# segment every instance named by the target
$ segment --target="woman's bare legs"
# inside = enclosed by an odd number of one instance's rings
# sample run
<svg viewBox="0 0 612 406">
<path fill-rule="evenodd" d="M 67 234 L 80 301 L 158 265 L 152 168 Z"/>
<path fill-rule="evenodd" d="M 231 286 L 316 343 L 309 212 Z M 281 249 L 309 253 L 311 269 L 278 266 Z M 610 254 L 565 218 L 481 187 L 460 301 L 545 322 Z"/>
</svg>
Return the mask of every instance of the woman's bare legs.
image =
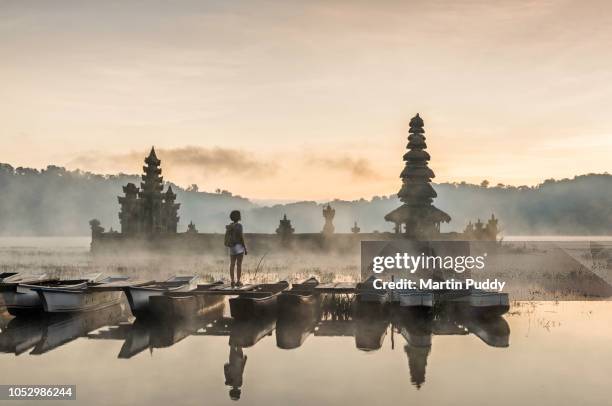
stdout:
<svg viewBox="0 0 612 406">
<path fill-rule="evenodd" d="M 230 271 L 231 285 L 233 286 L 235 284 L 234 271 L 237 260 L 237 255 L 231 255 L 230 258 Z M 239 268 L 240 270 L 240 265 Z"/>
<path fill-rule="evenodd" d="M 243 254 L 238 254 L 240 255 L 231 255 L 230 258 L 230 276 L 232 285 L 234 285 L 235 278 L 234 277 L 235 274 L 234 271 L 236 268 L 236 275 L 237 283 L 241 283 L 241 276 L 242 268 Z"/>
<path fill-rule="evenodd" d="M 241 279 L 242 265 L 244 254 L 240 254 L 236 256 L 236 260 L 237 266 L 236 270 L 237 282 L 239 284 L 241 283 Z"/>
</svg>

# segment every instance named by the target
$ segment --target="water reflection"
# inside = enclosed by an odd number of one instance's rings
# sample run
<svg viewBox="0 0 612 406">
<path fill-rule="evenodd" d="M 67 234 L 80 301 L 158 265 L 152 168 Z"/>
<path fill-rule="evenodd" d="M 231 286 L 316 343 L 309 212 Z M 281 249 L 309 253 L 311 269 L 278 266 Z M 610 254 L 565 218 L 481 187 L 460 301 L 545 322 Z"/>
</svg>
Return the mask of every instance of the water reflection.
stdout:
<svg viewBox="0 0 612 406">
<path fill-rule="evenodd" d="M 30 355 L 41 355 L 73 341 L 80 337 L 85 337 L 90 332 L 105 326 L 114 325 L 127 320 L 130 314 L 121 303 L 95 312 L 68 314 L 43 314 L 38 317 L 28 318 L 13 318 L 0 333 L 0 352 L 11 353 L 18 355 L 31 350 Z"/>
<path fill-rule="evenodd" d="M 243 352 L 242 347 L 230 344 L 229 362 L 224 365 L 225 385 L 230 386 L 229 395 L 232 400 L 237 400 L 240 398 L 244 369 L 247 361 L 247 357 Z"/>
<path fill-rule="evenodd" d="M 155 349 L 169 348 L 189 337 L 202 340 L 202 345 L 206 344 L 206 336 L 228 336 L 228 351 L 226 361 L 218 366 L 220 374 L 222 369 L 230 399 L 237 400 L 241 397 L 249 349 L 267 337 L 275 335 L 277 348 L 285 350 L 296 350 L 309 339 L 320 337 L 354 337 L 354 347 L 360 351 L 375 352 L 381 349 L 390 335 L 390 347 L 402 346 L 407 359 L 411 384 L 420 389 L 426 382 L 428 360 L 431 354 L 435 336 L 476 335 L 487 346 L 504 348 L 509 346 L 510 328 L 504 317 L 476 318 L 442 310 L 431 312 L 421 312 L 409 311 L 398 307 L 370 306 L 358 307 L 349 298 L 323 297 L 321 301 L 311 302 L 295 312 L 285 312 L 253 320 L 237 321 L 227 316 L 227 305 L 214 307 L 208 314 L 195 318 L 161 322 L 149 320 L 133 319 L 124 305 L 118 305 L 94 312 L 71 315 L 48 316 L 31 319 L 13 318 L 0 333 L 0 351 L 18 355 L 28 351 L 32 355 L 43 354 L 65 345 L 80 337 L 85 337 L 89 340 L 118 340 L 123 342 L 117 356 L 121 359 L 130 359 L 147 350 L 152 356 Z"/>
<path fill-rule="evenodd" d="M 223 307 L 217 307 L 204 317 L 196 317 L 188 319 L 179 319 L 171 321 L 159 321 L 147 319 L 137 319 L 132 323 L 124 323 L 101 330 L 93 334 L 88 334 L 88 339 L 112 339 L 124 341 L 117 358 L 128 359 L 146 350 L 152 354 L 154 350 L 169 347 L 192 335 L 196 335 L 201 331 L 222 332 L 227 332 L 227 321 L 223 317 Z"/>
</svg>

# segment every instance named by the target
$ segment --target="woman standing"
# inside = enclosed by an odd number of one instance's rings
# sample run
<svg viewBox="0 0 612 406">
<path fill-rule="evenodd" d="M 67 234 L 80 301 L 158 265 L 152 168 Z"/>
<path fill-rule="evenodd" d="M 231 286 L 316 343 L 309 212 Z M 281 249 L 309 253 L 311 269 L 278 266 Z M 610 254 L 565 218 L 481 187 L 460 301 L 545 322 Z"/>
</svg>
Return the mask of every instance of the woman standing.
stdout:
<svg viewBox="0 0 612 406">
<path fill-rule="evenodd" d="M 240 224 L 241 216 L 240 211 L 235 210 L 230 213 L 230 218 L 232 223 L 226 226 L 225 245 L 229 247 L 230 259 L 230 270 L 231 286 L 235 286 L 242 287 L 241 279 L 242 263 L 244 255 L 247 255 L 247 251 L 243 236 L 243 230 L 241 222 Z M 235 278 L 234 269 L 236 269 L 236 280 Z"/>
</svg>

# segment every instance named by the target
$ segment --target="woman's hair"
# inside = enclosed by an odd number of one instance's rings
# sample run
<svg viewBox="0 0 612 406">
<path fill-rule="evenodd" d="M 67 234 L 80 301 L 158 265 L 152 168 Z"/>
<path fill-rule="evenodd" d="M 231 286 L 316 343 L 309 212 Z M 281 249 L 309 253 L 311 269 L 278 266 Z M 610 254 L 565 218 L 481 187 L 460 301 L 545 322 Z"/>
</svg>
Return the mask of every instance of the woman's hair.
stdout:
<svg viewBox="0 0 612 406">
<path fill-rule="evenodd" d="M 236 210 L 233 210 L 230 214 L 230 219 L 235 222 L 239 221 L 241 218 L 241 216 L 240 211 Z"/>
</svg>

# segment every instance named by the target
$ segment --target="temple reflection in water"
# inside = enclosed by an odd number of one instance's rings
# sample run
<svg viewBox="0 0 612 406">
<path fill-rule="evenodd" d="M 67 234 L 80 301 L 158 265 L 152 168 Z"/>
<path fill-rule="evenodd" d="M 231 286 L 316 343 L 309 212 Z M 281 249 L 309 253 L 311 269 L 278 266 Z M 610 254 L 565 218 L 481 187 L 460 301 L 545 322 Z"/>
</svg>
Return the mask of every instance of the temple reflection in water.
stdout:
<svg viewBox="0 0 612 406">
<path fill-rule="evenodd" d="M 376 352 L 387 342 L 393 349 L 402 348 L 407 358 L 411 383 L 418 389 L 426 382 L 428 357 L 432 354 L 432 337 L 475 334 L 486 346 L 499 347 L 509 347 L 510 327 L 503 317 L 483 318 L 467 317 L 460 313 L 439 309 L 433 312 L 414 312 L 392 307 L 360 308 L 349 300 L 342 297 L 327 295 L 305 312 L 298 315 L 281 313 L 267 317 L 239 322 L 227 316 L 227 308 L 225 300 L 202 317 L 163 322 L 134 319 L 126 305 L 121 304 L 95 312 L 33 318 L 14 318 L 4 325 L 0 334 L 0 352 L 19 354 L 41 355 L 65 345 L 81 337 L 91 340 L 119 340 L 123 342 L 117 358 L 129 359 L 147 350 L 153 355 L 156 349 L 168 348 L 188 337 L 202 337 L 202 345 L 206 345 L 206 336 L 228 336 L 228 357 L 224 365 L 219 365 L 219 374 L 223 373 L 230 397 L 235 400 L 240 399 L 244 374 L 248 374 L 248 350 L 269 336 L 275 336 L 277 348 L 285 350 L 298 349 L 309 338 L 315 340 L 319 337 L 354 337 L 355 346 L 358 351 Z"/>
</svg>

